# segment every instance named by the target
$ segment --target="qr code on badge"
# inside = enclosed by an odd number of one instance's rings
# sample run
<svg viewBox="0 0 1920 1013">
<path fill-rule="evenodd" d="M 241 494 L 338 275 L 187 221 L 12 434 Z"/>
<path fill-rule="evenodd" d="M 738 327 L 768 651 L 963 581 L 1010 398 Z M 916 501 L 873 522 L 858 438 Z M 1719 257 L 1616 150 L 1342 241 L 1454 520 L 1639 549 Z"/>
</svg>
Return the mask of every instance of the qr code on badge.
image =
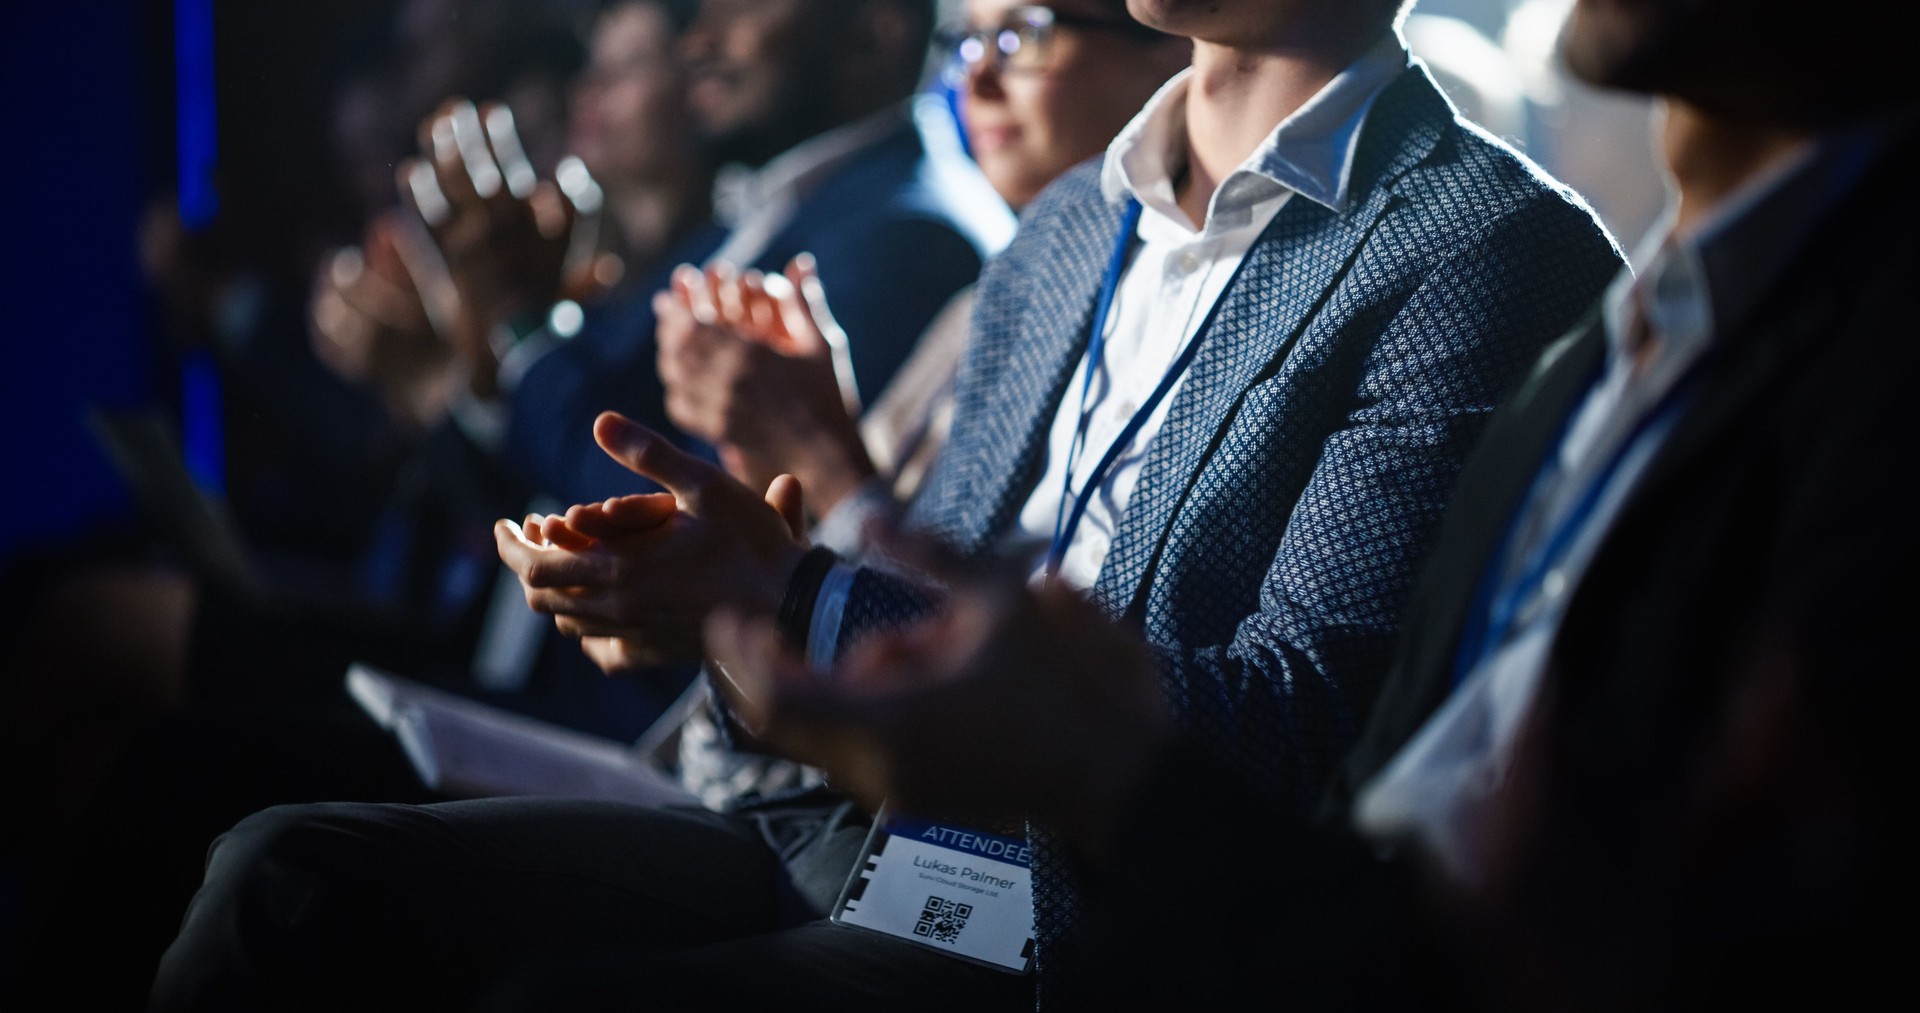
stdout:
<svg viewBox="0 0 1920 1013">
<path fill-rule="evenodd" d="M 926 937 L 936 942 L 951 944 L 956 942 L 960 933 L 965 927 L 972 910 L 971 905 L 959 903 L 936 896 L 929 896 L 914 930 L 916 936 Z"/>
</svg>

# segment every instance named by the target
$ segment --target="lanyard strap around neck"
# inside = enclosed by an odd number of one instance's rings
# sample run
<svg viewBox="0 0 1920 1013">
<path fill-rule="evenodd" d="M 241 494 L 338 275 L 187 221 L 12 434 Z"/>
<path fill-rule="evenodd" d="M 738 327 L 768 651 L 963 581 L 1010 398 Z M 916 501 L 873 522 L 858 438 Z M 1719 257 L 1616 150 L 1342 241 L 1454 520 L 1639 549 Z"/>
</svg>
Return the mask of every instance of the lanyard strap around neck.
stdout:
<svg viewBox="0 0 1920 1013">
<path fill-rule="evenodd" d="M 1193 361 L 1206 331 L 1211 325 L 1225 297 L 1224 289 L 1149 397 L 1140 406 L 1091 471 L 1077 496 L 1073 492 L 1073 474 L 1079 450 L 1086 438 L 1093 377 L 1102 365 L 1108 320 L 1142 209 L 1137 200 L 1129 200 L 1117 235 L 1091 325 L 1075 435 L 1068 448 L 1061 499 L 1046 568 L 1047 577 L 1056 575 L 1081 519 L 1108 472 Z"/>
<path fill-rule="evenodd" d="M 1698 361 L 1657 400 L 1610 452 L 1604 464 L 1587 482 L 1563 516 L 1541 539 L 1513 580 L 1503 586 L 1502 576 L 1524 519 L 1539 497 L 1537 487 L 1522 499 L 1483 575 L 1455 659 L 1452 683 L 1458 687 L 1485 658 L 1505 643 L 1519 624 L 1522 608 L 1543 589 L 1550 575 L 1562 565 L 1634 447 L 1654 428 L 1669 425 L 1684 407 L 1701 371 Z M 1584 398 L 1561 424 L 1560 436 L 1549 445 L 1548 460 L 1559 453 L 1585 402 Z M 1589 396 L 1604 375 L 1604 362 L 1586 386 Z"/>
</svg>

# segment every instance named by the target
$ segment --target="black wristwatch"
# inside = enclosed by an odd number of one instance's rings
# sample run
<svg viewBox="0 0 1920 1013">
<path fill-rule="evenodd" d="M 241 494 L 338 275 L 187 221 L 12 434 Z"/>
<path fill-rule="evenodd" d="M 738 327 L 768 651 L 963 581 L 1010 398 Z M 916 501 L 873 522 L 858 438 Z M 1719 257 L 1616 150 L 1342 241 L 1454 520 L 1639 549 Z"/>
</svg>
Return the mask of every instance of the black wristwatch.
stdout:
<svg viewBox="0 0 1920 1013">
<path fill-rule="evenodd" d="M 804 651 L 807 645 L 813 615 L 820 590 L 827 576 L 840 557 L 824 545 L 815 545 L 802 556 L 789 578 L 776 620 L 780 633 L 794 649 Z"/>
</svg>

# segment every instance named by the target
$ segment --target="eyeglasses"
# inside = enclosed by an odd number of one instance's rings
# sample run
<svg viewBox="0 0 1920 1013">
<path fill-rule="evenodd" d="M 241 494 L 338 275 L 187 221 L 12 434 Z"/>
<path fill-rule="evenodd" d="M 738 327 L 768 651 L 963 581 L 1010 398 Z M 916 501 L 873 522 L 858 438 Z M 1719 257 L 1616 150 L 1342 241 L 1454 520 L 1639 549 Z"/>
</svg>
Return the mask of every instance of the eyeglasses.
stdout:
<svg viewBox="0 0 1920 1013">
<path fill-rule="evenodd" d="M 1167 36 L 1130 19 L 1109 19 L 1057 12 L 1047 6 L 1023 5 L 1009 9 L 998 27 L 943 31 L 939 37 L 941 46 L 951 55 L 947 73 L 955 80 L 962 78 L 975 66 L 986 62 L 997 72 L 1033 73 L 1045 70 L 1052 62 L 1055 31 L 1059 28 L 1114 32 L 1138 41 L 1155 41 Z"/>
</svg>

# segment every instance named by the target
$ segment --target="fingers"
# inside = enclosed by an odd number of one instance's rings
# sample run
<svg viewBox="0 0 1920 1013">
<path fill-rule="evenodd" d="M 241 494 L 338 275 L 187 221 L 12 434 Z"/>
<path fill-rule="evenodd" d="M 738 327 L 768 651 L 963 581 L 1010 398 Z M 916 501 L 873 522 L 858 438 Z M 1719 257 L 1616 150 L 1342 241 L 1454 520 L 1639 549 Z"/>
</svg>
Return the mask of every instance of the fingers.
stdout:
<svg viewBox="0 0 1920 1013">
<path fill-rule="evenodd" d="M 794 256 L 785 267 L 783 274 L 796 289 L 803 289 L 810 280 L 817 283 L 818 271 L 816 258 L 810 253 L 803 251 Z"/>
<path fill-rule="evenodd" d="M 669 340 L 667 331 L 672 330 L 672 339 L 677 340 L 689 329 L 693 322 L 691 310 L 685 305 L 677 287 L 654 292 L 651 303 L 662 342 Z"/>
<path fill-rule="evenodd" d="M 747 335 L 765 343 L 769 343 L 785 351 L 792 343 L 792 337 L 787 332 L 778 302 L 767 290 L 767 284 L 770 279 L 780 288 L 790 287 L 781 276 L 775 275 L 770 278 L 758 271 L 747 271 L 740 278 L 741 300 L 744 306 L 744 330 Z"/>
<path fill-rule="evenodd" d="M 739 273 L 729 262 L 718 261 L 708 266 L 706 273 L 707 282 L 719 315 L 718 322 L 738 332 L 747 330 L 750 323 Z"/>
<path fill-rule="evenodd" d="M 509 520 L 499 520 L 495 526 L 496 549 L 503 562 L 512 569 L 529 591 L 531 605 L 534 590 L 604 586 L 617 583 L 619 576 L 619 561 L 608 553 L 567 551 L 547 543 L 546 539 L 536 542 L 521 525 Z"/>
<path fill-rule="evenodd" d="M 644 666 L 647 662 L 643 649 L 636 643 L 626 638 L 618 637 L 582 636 L 579 641 L 583 652 L 602 672 L 611 675 L 633 670 Z"/>
<path fill-rule="evenodd" d="M 670 493 L 638 494 L 612 498 L 599 503 L 581 505 L 570 508 L 563 522 L 578 533 L 603 541 L 638 532 L 650 530 L 669 520 L 677 510 L 676 501 Z"/>
<path fill-rule="evenodd" d="M 671 286 L 679 301 L 698 323 L 711 324 L 718 322 L 722 316 L 709 283 L 707 273 L 691 265 L 684 264 L 674 269 L 671 278 Z"/>
<path fill-rule="evenodd" d="M 577 552 L 592 548 L 599 543 L 599 539 L 580 530 L 573 517 L 573 511 L 581 508 L 575 507 L 565 517 L 551 516 L 545 518 L 542 528 L 542 533 L 547 542 L 556 548 L 568 551 Z"/>
<path fill-rule="evenodd" d="M 594 179 L 582 160 L 570 155 L 561 159 L 555 170 L 555 182 L 572 206 L 582 215 L 597 215 L 604 205 L 604 192 Z"/>
<path fill-rule="evenodd" d="M 452 206 L 439 184 L 436 170 L 429 161 L 419 158 L 408 158 L 403 161 L 397 173 L 398 188 L 404 202 L 410 206 L 430 229 L 440 229 L 452 218 Z"/>
<path fill-rule="evenodd" d="M 793 538 L 797 540 L 805 540 L 807 529 L 802 488 L 798 478 L 789 474 L 781 474 L 773 479 L 768 488 L 765 499 L 785 521 Z"/>
<path fill-rule="evenodd" d="M 556 183 L 549 181 L 542 181 L 536 184 L 530 184 L 527 199 L 527 207 L 532 216 L 535 227 L 542 237 L 549 240 L 561 240 L 573 229 L 577 216 L 575 207 Z"/>
<path fill-rule="evenodd" d="M 441 180 L 450 195 L 465 196 L 469 193 L 481 200 L 490 200 L 500 193 L 504 185 L 504 175 L 488 142 L 485 126 L 476 107 L 470 101 L 456 100 L 434 127 L 435 162 L 442 171 Z M 446 124 L 444 129 L 450 136 L 453 159 L 442 153 L 447 146 L 442 136 L 442 123 Z M 454 176 L 456 181 L 450 187 L 448 176 Z"/>
<path fill-rule="evenodd" d="M 824 346 L 804 303 L 791 281 L 783 274 L 776 273 L 762 276 L 756 314 L 766 313 L 770 318 L 769 331 L 780 336 L 782 350 L 788 354 L 810 354 L 813 348 Z"/>
<path fill-rule="evenodd" d="M 432 167 L 436 185 L 450 205 L 456 209 L 473 204 L 479 199 L 473 180 L 467 170 L 454 123 L 453 110 L 461 102 L 448 102 L 435 112 L 423 126 L 421 148 L 427 163 Z"/>
<path fill-rule="evenodd" d="M 513 115 L 509 108 L 500 103 L 488 103 L 481 111 L 486 141 L 501 172 L 508 191 L 513 197 L 525 199 L 531 195 L 536 184 L 537 174 L 526 154 L 518 134 Z"/>
<path fill-rule="evenodd" d="M 628 531 L 634 531 L 650 529 L 668 520 L 677 510 L 675 499 L 668 493 L 646 493 L 610 498 L 602 503 L 604 515 L 608 522 Z"/>
<path fill-rule="evenodd" d="M 811 354 L 823 351 L 831 359 L 844 406 L 851 415 L 858 416 L 862 411 L 862 404 L 853 368 L 848 338 L 828 307 L 825 290 L 819 278 L 817 263 L 811 254 L 804 252 L 793 257 L 786 270 L 787 278 L 797 291 L 806 309 L 806 318 L 812 329 L 801 343 L 801 348 Z M 818 338 L 818 345 L 811 343 L 815 334 Z"/>
<path fill-rule="evenodd" d="M 679 450 L 663 437 L 615 412 L 604 412 L 595 420 L 594 437 L 605 452 L 633 472 L 653 480 L 674 494 L 681 510 L 697 515 L 703 514 L 702 503 L 716 479 L 724 479 L 723 473 L 709 464 Z"/>
</svg>

